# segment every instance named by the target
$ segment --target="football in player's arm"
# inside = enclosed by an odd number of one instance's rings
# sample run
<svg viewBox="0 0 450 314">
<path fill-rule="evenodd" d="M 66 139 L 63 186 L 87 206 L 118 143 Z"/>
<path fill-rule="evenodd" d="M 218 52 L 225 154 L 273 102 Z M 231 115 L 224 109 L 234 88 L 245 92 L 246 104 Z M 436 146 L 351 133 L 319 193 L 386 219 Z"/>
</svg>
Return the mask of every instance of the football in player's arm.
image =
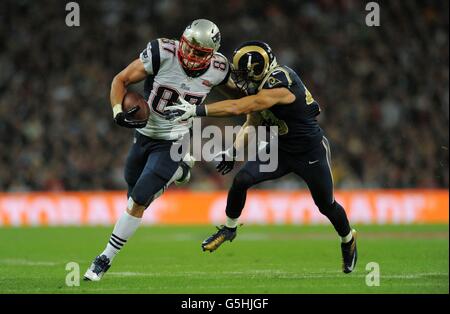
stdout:
<svg viewBox="0 0 450 314">
<path fill-rule="evenodd" d="M 148 74 L 145 69 L 143 62 L 138 58 L 115 76 L 111 84 L 110 101 L 112 106 L 113 118 L 118 125 L 129 128 L 144 128 L 148 121 L 136 121 L 129 119 L 135 111 L 130 110 L 126 112 L 123 112 L 122 107 L 122 101 L 127 91 L 127 87 L 131 84 L 139 82 L 145 79 Z"/>
</svg>

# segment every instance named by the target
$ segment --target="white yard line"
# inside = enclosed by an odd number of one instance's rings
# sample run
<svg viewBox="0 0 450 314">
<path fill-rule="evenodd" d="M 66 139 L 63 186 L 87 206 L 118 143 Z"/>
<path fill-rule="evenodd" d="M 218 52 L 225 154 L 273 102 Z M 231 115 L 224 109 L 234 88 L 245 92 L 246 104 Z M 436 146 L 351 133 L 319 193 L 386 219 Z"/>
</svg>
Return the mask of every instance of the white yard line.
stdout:
<svg viewBox="0 0 450 314">
<path fill-rule="evenodd" d="M 48 261 L 39 261 L 23 259 L 9 258 L 5 258 L 7 259 L 0 259 L 0 264 L 2 265 L 21 266 L 55 266 L 59 264 L 59 263 Z"/>
<path fill-rule="evenodd" d="M 264 270 L 256 270 L 252 271 L 233 271 L 215 272 L 215 273 L 203 271 L 179 272 L 149 272 L 151 273 L 143 272 L 110 272 L 106 275 L 121 277 L 195 277 L 199 278 L 203 277 L 205 278 L 212 277 L 216 278 L 219 276 L 242 277 L 252 277 L 250 278 L 266 277 L 282 279 L 305 279 L 334 278 L 347 276 L 338 271 L 336 272 L 312 273 L 303 273 L 305 274 L 278 271 Z M 429 273 L 401 274 L 385 275 L 381 274 L 380 279 L 417 279 L 425 277 L 448 277 L 449 273 L 439 272 L 431 272 Z M 348 276 L 360 278 L 365 278 L 366 274 L 362 273 L 357 273 Z"/>
<path fill-rule="evenodd" d="M 272 240 L 287 241 L 318 240 L 329 240 L 338 239 L 337 235 L 333 233 L 309 232 L 288 232 L 282 233 L 272 232 L 255 232 L 242 230 L 244 231 L 238 233 L 237 240 L 244 241 L 265 241 Z M 448 231 L 412 232 L 402 232 L 370 232 L 360 233 L 360 238 L 370 240 L 377 239 L 448 239 L 449 235 Z M 198 233 L 178 232 L 165 235 L 146 235 L 144 240 L 160 242 L 173 241 L 179 242 L 192 241 L 200 241 L 209 234 L 200 237 Z"/>
<path fill-rule="evenodd" d="M 309 273 L 306 271 L 301 273 L 297 272 L 290 272 L 267 269 L 259 269 L 261 270 L 237 271 L 224 271 L 220 272 L 200 271 L 182 271 L 172 272 L 168 271 L 158 272 L 134 272 L 130 271 L 118 272 L 108 272 L 107 276 L 122 277 L 176 277 L 217 278 L 217 276 L 230 277 L 270 278 L 281 279 L 310 279 L 333 278 L 346 276 L 339 271 L 330 271 L 326 270 Z M 50 267 L 64 264 L 63 262 L 43 261 L 30 260 L 26 259 L 8 258 L 0 259 L 0 265 L 16 266 L 45 267 Z M 443 272 L 425 272 L 409 274 L 405 273 L 401 274 L 381 274 L 381 279 L 396 279 L 411 280 L 420 279 L 426 277 L 448 277 L 450 274 Z M 363 272 L 357 272 L 348 276 L 352 277 L 363 278 L 367 275 Z"/>
</svg>

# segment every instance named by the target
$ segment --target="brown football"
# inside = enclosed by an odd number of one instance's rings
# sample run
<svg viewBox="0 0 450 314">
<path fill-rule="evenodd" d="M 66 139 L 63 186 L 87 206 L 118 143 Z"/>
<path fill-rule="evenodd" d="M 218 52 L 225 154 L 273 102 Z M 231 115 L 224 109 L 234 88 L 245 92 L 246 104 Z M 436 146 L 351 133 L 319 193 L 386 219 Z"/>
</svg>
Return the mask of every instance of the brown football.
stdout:
<svg viewBox="0 0 450 314">
<path fill-rule="evenodd" d="M 131 119 L 137 121 L 146 120 L 148 119 L 150 114 L 150 110 L 148 104 L 145 100 L 139 93 L 133 92 L 127 92 L 124 97 L 123 101 L 122 102 L 122 109 L 125 113 L 126 112 L 137 106 L 139 110 L 131 116 Z"/>
</svg>

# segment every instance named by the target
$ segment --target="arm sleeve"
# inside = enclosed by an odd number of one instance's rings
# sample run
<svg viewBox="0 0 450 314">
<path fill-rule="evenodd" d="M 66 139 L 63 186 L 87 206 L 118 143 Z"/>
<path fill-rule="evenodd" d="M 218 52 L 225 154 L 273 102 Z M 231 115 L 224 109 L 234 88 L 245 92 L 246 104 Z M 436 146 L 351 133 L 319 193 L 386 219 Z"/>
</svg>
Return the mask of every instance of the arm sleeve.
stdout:
<svg viewBox="0 0 450 314">
<path fill-rule="evenodd" d="M 146 71 L 149 75 L 155 75 L 158 73 L 160 66 L 160 55 L 159 42 L 158 40 L 154 40 L 150 42 L 149 42 L 146 48 L 142 51 L 140 55 L 140 59 L 142 62 Z"/>
</svg>

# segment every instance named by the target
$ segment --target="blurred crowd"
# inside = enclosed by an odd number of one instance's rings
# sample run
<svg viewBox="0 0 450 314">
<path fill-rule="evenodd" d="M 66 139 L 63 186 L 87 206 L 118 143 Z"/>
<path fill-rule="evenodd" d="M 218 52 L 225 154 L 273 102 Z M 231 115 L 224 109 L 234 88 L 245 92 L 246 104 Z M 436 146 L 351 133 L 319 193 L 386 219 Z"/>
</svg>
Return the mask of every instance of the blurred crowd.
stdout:
<svg viewBox="0 0 450 314">
<path fill-rule="evenodd" d="M 186 25 L 195 18 L 208 18 L 218 25 L 222 34 L 221 52 L 230 57 L 234 48 L 244 40 L 259 39 L 269 43 L 281 63 L 296 70 L 322 108 L 319 121 L 331 143 L 334 180 L 338 188 L 422 188 L 449 187 L 448 160 L 449 85 L 448 1 L 380 1 L 381 17 L 379 27 L 366 27 L 365 1 L 355 0 L 286 1 L 202 0 L 131 1 L 113 0 L 79 1 L 81 12 L 81 27 L 66 27 L 65 1 L 52 0 L 40 1 L 13 0 L 0 2 L 0 175 L 0 191 L 124 189 L 123 169 L 126 155 L 131 144 L 132 131 L 118 127 L 113 122 L 109 99 L 110 84 L 115 74 L 136 58 L 150 40 L 160 37 L 179 38 Z M 228 188 L 235 171 L 224 177 L 216 173 L 214 163 L 200 163 L 195 166 L 189 189 L 211 190 Z M 301 179 L 291 175 L 282 179 L 262 184 L 259 188 L 292 189 L 305 187 Z M 241 123 L 243 119 L 208 119 L 207 123 L 235 125 Z"/>
</svg>

